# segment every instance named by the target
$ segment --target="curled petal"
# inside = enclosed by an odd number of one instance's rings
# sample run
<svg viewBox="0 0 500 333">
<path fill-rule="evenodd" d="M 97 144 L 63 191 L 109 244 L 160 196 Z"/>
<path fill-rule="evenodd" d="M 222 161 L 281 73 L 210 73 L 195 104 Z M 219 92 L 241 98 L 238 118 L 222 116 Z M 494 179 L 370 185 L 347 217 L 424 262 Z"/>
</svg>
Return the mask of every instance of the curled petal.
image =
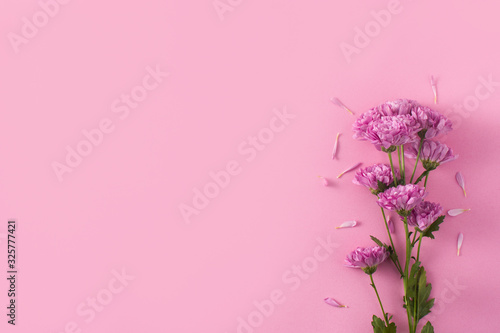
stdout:
<svg viewBox="0 0 500 333">
<path fill-rule="evenodd" d="M 357 163 L 357 164 L 345 170 L 336 177 L 339 178 L 344 175 L 344 174 L 353 170 L 359 167 L 362 163 Z"/>
<path fill-rule="evenodd" d="M 334 307 L 345 308 L 347 308 L 347 306 L 341 304 L 332 298 L 328 297 L 324 299 L 325 303 Z"/>
<path fill-rule="evenodd" d="M 337 229 L 346 228 L 351 228 L 356 226 L 357 224 L 357 222 L 355 221 L 348 221 L 343 223 L 339 226 L 335 228 Z"/>
<path fill-rule="evenodd" d="M 332 159 L 336 159 L 335 158 L 337 152 L 339 137 L 341 133 L 337 133 L 336 138 L 333 149 L 332 155 Z"/>
<path fill-rule="evenodd" d="M 394 224 L 391 219 L 390 221 L 389 219 L 388 223 L 388 227 L 391 234 L 394 234 L 395 230 Z"/>
<path fill-rule="evenodd" d="M 452 209 L 448 211 L 448 215 L 452 216 L 456 216 L 468 211 L 470 211 L 470 209 Z"/>
<path fill-rule="evenodd" d="M 347 111 L 352 115 L 354 115 L 354 113 L 341 102 L 337 97 L 334 97 L 330 99 L 331 102 L 336 105 L 342 108 Z"/>
<path fill-rule="evenodd" d="M 462 189 L 465 197 L 466 197 L 465 182 L 463 176 L 460 172 L 457 172 L 455 177 L 458 184 Z"/>
<path fill-rule="evenodd" d="M 462 245 L 463 241 L 463 237 L 464 237 L 462 233 L 459 233 L 457 241 L 457 256 L 460 256 L 460 252 Z"/>
<path fill-rule="evenodd" d="M 327 180 L 326 178 L 322 176 L 319 176 L 317 177 L 321 179 L 324 186 L 329 186 L 328 178 Z"/>
</svg>

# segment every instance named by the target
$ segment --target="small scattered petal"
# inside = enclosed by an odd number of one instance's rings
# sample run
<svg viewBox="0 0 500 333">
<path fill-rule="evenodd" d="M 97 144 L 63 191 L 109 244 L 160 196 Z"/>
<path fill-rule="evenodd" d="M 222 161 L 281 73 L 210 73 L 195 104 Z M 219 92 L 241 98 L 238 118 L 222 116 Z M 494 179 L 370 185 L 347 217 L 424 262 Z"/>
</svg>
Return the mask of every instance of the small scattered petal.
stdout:
<svg viewBox="0 0 500 333">
<path fill-rule="evenodd" d="M 457 256 L 460 256 L 460 252 L 462 245 L 463 241 L 463 237 L 464 237 L 462 233 L 459 233 L 457 243 Z"/>
<path fill-rule="evenodd" d="M 327 180 L 326 178 L 322 176 L 318 176 L 318 179 L 319 177 L 322 181 L 322 184 L 325 186 L 329 186 L 328 178 Z"/>
<path fill-rule="evenodd" d="M 458 184 L 462 189 L 465 197 L 466 197 L 465 183 L 463 175 L 462 176 L 461 172 L 457 172 L 455 177 Z"/>
<path fill-rule="evenodd" d="M 388 227 L 391 234 L 394 234 L 395 230 L 394 224 L 391 219 L 390 221 L 389 219 L 388 223 Z"/>
<path fill-rule="evenodd" d="M 331 102 L 336 105 L 342 108 L 347 111 L 352 115 L 354 115 L 354 113 L 341 102 L 338 98 L 334 97 L 330 99 Z"/>
<path fill-rule="evenodd" d="M 434 97 L 434 103 L 437 104 L 437 88 L 436 81 L 432 75 L 431 75 L 430 79 L 431 85 L 433 91 Z"/>
<path fill-rule="evenodd" d="M 357 168 L 361 165 L 363 164 L 361 163 L 357 163 L 357 164 L 345 170 L 336 177 L 339 178 L 344 175 L 344 174 L 353 170 Z"/>
<path fill-rule="evenodd" d="M 332 155 L 332 159 L 336 159 L 335 158 L 337 152 L 339 137 L 341 133 L 337 133 L 336 138 L 333 149 Z"/>
<path fill-rule="evenodd" d="M 452 216 L 456 216 L 468 211 L 470 211 L 470 209 L 452 209 L 448 211 L 448 215 Z"/>
<path fill-rule="evenodd" d="M 331 306 L 336 307 L 342 308 L 346 308 L 349 306 L 343 305 L 341 304 L 332 298 L 328 297 L 324 299 L 325 303 Z"/>
<path fill-rule="evenodd" d="M 339 226 L 335 228 L 337 229 L 346 228 L 351 228 L 356 226 L 357 224 L 357 222 L 355 221 L 348 221 L 343 223 Z"/>
</svg>

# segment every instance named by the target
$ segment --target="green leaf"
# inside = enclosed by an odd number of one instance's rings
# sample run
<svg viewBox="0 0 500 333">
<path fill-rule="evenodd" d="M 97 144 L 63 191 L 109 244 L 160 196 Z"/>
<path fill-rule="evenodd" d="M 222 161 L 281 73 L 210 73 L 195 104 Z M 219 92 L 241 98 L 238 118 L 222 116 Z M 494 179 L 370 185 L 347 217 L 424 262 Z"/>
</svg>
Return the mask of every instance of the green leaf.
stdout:
<svg viewBox="0 0 500 333">
<path fill-rule="evenodd" d="M 420 266 L 420 262 L 415 262 L 412 266 L 409 274 L 407 286 L 408 290 L 407 294 L 409 311 L 411 315 L 417 322 L 429 313 L 434 304 L 434 299 L 429 299 L 432 287 L 431 284 L 427 284 L 425 268 Z"/>
<path fill-rule="evenodd" d="M 430 322 L 427 322 L 425 326 L 422 328 L 421 333 L 434 333 L 434 329 Z"/>
<path fill-rule="evenodd" d="M 444 222 L 445 215 L 442 215 L 435 221 L 424 231 L 423 232 L 422 236 L 424 237 L 428 237 L 432 239 L 433 239 L 436 237 L 431 233 L 439 230 L 439 225 Z"/>
<path fill-rule="evenodd" d="M 381 319 L 374 315 L 373 314 L 373 318 L 372 325 L 374 333 L 396 333 L 397 331 L 396 332 L 397 327 L 396 327 L 395 323 L 390 323 L 388 327 L 386 326 L 385 322 Z"/>
<path fill-rule="evenodd" d="M 370 235 L 370 238 L 379 246 L 387 248 L 387 245 L 383 243 L 378 239 L 375 237 Z"/>
</svg>

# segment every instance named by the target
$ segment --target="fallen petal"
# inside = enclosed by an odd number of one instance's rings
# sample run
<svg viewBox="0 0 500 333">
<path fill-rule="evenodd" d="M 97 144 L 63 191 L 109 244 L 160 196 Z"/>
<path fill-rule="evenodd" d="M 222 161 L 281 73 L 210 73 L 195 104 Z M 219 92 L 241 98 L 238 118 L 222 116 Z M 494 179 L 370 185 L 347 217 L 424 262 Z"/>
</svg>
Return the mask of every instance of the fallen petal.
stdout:
<svg viewBox="0 0 500 333">
<path fill-rule="evenodd" d="M 458 184 L 462 189 L 465 197 L 466 197 L 465 183 L 463 175 L 459 172 L 457 172 L 455 177 Z"/>
<path fill-rule="evenodd" d="M 329 184 L 328 180 L 324 177 L 322 176 L 318 176 L 321 180 L 322 178 L 322 182 L 324 186 L 328 186 Z"/>
<path fill-rule="evenodd" d="M 464 237 L 462 233 L 459 233 L 457 243 L 457 256 L 460 256 L 460 252 L 462 245 L 463 241 L 463 237 Z"/>
<path fill-rule="evenodd" d="M 341 133 L 337 133 L 332 154 L 332 159 L 336 159 L 335 158 L 337 152 L 339 137 Z"/>
<path fill-rule="evenodd" d="M 325 303 L 334 307 L 345 308 L 347 308 L 347 306 L 341 304 L 332 298 L 329 297 L 324 299 Z"/>
<path fill-rule="evenodd" d="M 391 219 L 390 221 L 389 219 L 388 223 L 388 227 L 391 234 L 394 234 L 395 230 L 394 224 Z"/>
<path fill-rule="evenodd" d="M 431 74 L 430 82 L 431 80 L 431 86 L 433 91 L 434 97 L 434 103 L 437 104 L 437 87 L 436 82 L 433 76 Z"/>
<path fill-rule="evenodd" d="M 448 211 L 448 215 L 452 216 L 456 216 L 468 211 L 470 211 L 470 209 L 452 209 Z"/>
<path fill-rule="evenodd" d="M 357 164 L 345 170 L 340 174 L 336 177 L 339 178 L 344 175 L 344 174 L 353 170 L 359 167 L 362 163 L 357 163 Z"/>
<path fill-rule="evenodd" d="M 337 229 L 346 228 L 351 228 L 356 226 L 357 224 L 357 222 L 355 221 L 348 221 L 343 223 L 339 226 L 335 228 Z"/>
<path fill-rule="evenodd" d="M 352 115 L 354 115 L 354 113 L 341 102 L 337 97 L 334 97 L 330 99 L 331 102 L 336 105 L 342 108 L 347 111 Z"/>
</svg>

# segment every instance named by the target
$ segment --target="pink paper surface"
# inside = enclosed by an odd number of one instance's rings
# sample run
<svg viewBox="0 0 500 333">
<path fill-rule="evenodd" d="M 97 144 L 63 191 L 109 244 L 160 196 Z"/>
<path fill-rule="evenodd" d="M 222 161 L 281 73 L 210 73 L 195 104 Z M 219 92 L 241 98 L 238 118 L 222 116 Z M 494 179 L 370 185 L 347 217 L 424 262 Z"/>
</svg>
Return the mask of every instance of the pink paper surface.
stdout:
<svg viewBox="0 0 500 333">
<path fill-rule="evenodd" d="M 353 171 L 338 179 L 337 174 L 357 163 L 387 162 L 369 143 L 352 140 L 351 124 L 356 118 L 329 101 L 336 96 L 357 115 L 389 99 L 412 98 L 449 116 L 456 129 L 443 140 L 461 156 L 430 174 L 428 200 L 439 201 L 445 209 L 468 208 L 472 211 L 446 219 L 435 240 L 424 240 L 422 256 L 437 301 L 430 318 L 437 332 L 497 332 L 499 323 L 498 244 L 498 167 L 500 88 L 499 5 L 492 1 L 299 1 L 283 0 L 129 1 L 25 0 L 0 3 L 2 45 L 0 117 L 0 276 L 1 332 L 87 333 L 176 332 L 242 333 L 371 332 L 371 315 L 382 315 L 366 274 L 342 266 L 345 255 L 356 247 L 371 245 L 370 234 L 387 241 L 379 210 L 369 192 L 351 183 Z M 400 332 L 407 332 L 406 315 L 402 307 L 402 284 L 391 264 L 383 264 L 374 276 L 387 312 L 393 314 Z M 17 220 L 17 267 L 16 326 L 7 324 L 7 220 Z M 394 216 L 397 248 L 404 250 L 403 227 Z M 460 170 L 466 179 L 467 199 L 455 181 L 455 173 Z M 356 228 L 337 230 L 333 227 L 351 219 L 360 222 Z M 430 75 L 437 79 L 438 104 L 434 106 Z M 465 234 L 460 258 L 455 254 L 458 232 Z M 329 296 L 350 308 L 335 308 L 323 303 Z M 342 132 L 335 160 L 331 158 L 336 132 Z M 207 193 L 209 198 L 202 200 L 198 191 Z M 318 175 L 328 179 L 327 188 Z"/>
</svg>

